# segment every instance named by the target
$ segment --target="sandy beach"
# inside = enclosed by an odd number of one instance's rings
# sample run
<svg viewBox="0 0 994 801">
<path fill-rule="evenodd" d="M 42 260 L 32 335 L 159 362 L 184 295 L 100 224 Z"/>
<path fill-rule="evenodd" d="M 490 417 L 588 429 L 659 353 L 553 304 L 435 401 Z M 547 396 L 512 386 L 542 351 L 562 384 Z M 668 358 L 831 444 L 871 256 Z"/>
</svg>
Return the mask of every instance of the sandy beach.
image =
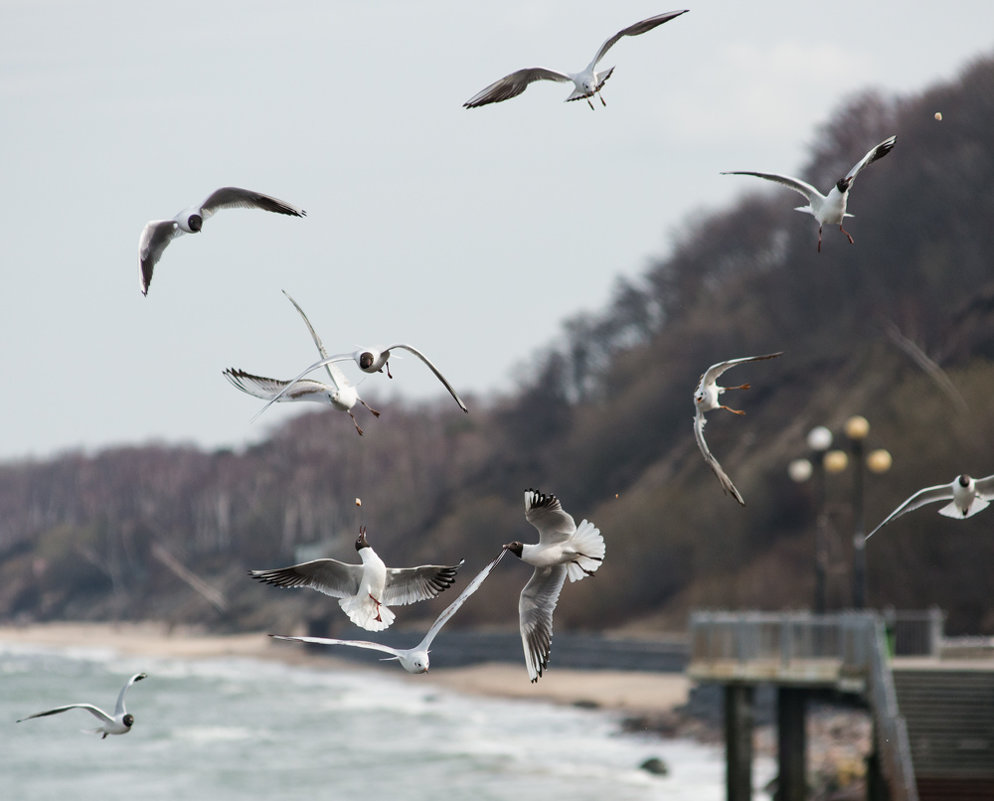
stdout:
<svg viewBox="0 0 994 801">
<path fill-rule="evenodd" d="M 691 683 L 683 674 L 551 669 L 535 685 L 529 682 L 523 664 L 488 663 L 458 668 L 433 667 L 427 674 L 416 676 L 394 670 L 400 680 L 436 684 L 462 693 L 514 698 L 528 698 L 564 704 L 589 704 L 634 715 L 657 715 L 669 712 L 686 701 Z M 317 656 L 297 644 L 275 642 L 264 633 L 218 635 L 191 628 L 152 623 L 100 623 L 55 622 L 16 626 L 0 626 L 0 642 L 33 644 L 57 647 L 93 647 L 110 648 L 123 654 L 188 659 L 235 657 L 270 660 L 331 670 L 341 667 L 356 669 L 356 664 L 328 656 Z"/>
</svg>

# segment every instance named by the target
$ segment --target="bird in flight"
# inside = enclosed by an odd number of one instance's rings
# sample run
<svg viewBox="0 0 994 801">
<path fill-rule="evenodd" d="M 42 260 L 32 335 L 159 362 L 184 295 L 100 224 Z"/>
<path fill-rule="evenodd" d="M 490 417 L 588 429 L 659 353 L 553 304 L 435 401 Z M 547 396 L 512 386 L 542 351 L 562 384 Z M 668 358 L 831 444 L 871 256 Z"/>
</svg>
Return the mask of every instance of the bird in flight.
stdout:
<svg viewBox="0 0 994 801">
<path fill-rule="evenodd" d="M 351 409 L 359 402 L 378 418 L 381 412 L 372 408 L 360 397 L 356 388 L 335 363 L 324 364 L 331 384 L 309 379 L 288 381 L 258 376 L 236 368 L 228 368 L 222 373 L 231 384 L 247 394 L 268 401 L 266 405 L 252 417 L 253 421 L 274 402 L 308 401 L 322 403 L 349 414 L 359 435 L 364 433 Z M 284 291 L 285 295 L 302 317 L 320 354 L 326 358 L 327 351 L 305 313 L 296 301 Z"/>
<path fill-rule="evenodd" d="M 866 536 L 867 540 L 889 522 L 911 511 L 933 502 L 951 501 L 938 510 L 939 514 L 956 519 L 965 519 L 985 509 L 994 498 L 994 475 L 985 478 L 975 479 L 965 474 L 961 474 L 949 484 L 928 487 L 920 490 L 908 498 Z"/>
<path fill-rule="evenodd" d="M 250 571 L 252 577 L 275 586 L 286 588 L 308 587 L 339 599 L 339 604 L 353 623 L 367 630 L 378 631 L 388 628 L 395 620 L 395 614 L 389 609 L 389 605 L 404 605 L 433 598 L 453 584 L 462 561 L 457 565 L 423 565 L 407 568 L 388 568 L 367 541 L 365 525 L 354 544 L 363 564 L 350 564 L 328 558 L 314 560 L 282 568 Z"/>
<path fill-rule="evenodd" d="M 269 635 L 275 639 L 299 641 L 310 644 L 329 645 L 340 645 L 375 650 L 389 654 L 386 660 L 397 660 L 405 671 L 415 674 L 426 673 L 430 667 L 429 653 L 431 645 L 443 626 L 479 587 L 507 551 L 503 550 L 496 558 L 477 574 L 457 598 L 440 613 L 422 640 L 411 649 L 399 649 L 375 642 L 329 638 Z"/>
<path fill-rule="evenodd" d="M 594 574 L 602 563 L 606 550 L 603 538 L 598 527 L 584 519 L 578 527 L 572 516 L 564 511 L 558 498 L 529 488 L 524 494 L 525 518 L 539 531 L 539 543 L 531 544 L 514 541 L 503 547 L 534 567 L 533 574 L 519 595 L 519 623 L 526 668 L 531 682 L 536 682 L 548 666 L 553 632 L 552 617 L 567 576 L 572 583 Z"/>
<path fill-rule="evenodd" d="M 147 295 L 154 268 L 168 244 L 175 238 L 186 233 L 197 233 L 201 231 L 204 221 L 220 209 L 235 208 L 256 208 L 272 212 L 300 217 L 307 216 L 305 211 L 282 200 L 260 193 L 235 187 L 224 187 L 213 192 L 200 206 L 189 208 L 180 212 L 171 220 L 150 220 L 143 228 L 139 242 L 139 284 L 142 295 Z"/>
<path fill-rule="evenodd" d="M 825 224 L 838 225 L 841 232 L 845 234 L 851 244 L 855 244 L 852 235 L 843 228 L 844 218 L 854 216 L 846 211 L 849 194 L 857 176 L 865 167 L 888 154 L 894 147 L 897 136 L 891 136 L 874 147 L 855 164 L 843 178 L 839 179 L 826 195 L 822 195 L 817 189 L 802 180 L 778 174 L 744 171 L 721 172 L 722 175 L 750 175 L 781 184 L 790 188 L 804 196 L 808 201 L 808 206 L 795 207 L 795 210 L 811 214 L 819 222 L 819 232 L 817 249 L 820 253 L 822 240 L 822 229 Z"/>
<path fill-rule="evenodd" d="M 689 11 L 685 9 L 661 14 L 640 21 L 621 30 L 606 40 L 600 47 L 589 64 L 581 72 L 569 73 L 542 67 L 534 67 L 517 70 L 490 84 L 463 104 L 465 108 L 473 108 L 510 99 L 523 93 L 530 83 L 541 80 L 548 80 L 567 83 L 572 82 L 574 86 L 573 92 L 566 98 L 566 102 L 585 99 L 592 110 L 596 108 L 590 99 L 596 95 L 605 107 L 606 103 L 601 94 L 601 89 L 613 72 L 614 67 L 600 72 L 596 72 L 596 66 L 612 46 L 623 37 L 640 35 Z"/>
<path fill-rule="evenodd" d="M 147 674 L 143 672 L 132 676 L 119 692 L 113 716 L 95 706 L 87 703 L 70 704 L 58 707 L 28 716 L 17 721 L 19 723 L 25 720 L 57 714 L 73 709 L 82 709 L 87 711 L 99 720 L 101 725 L 93 729 L 87 730 L 87 733 L 101 734 L 103 740 L 109 735 L 119 735 L 129 733 L 134 723 L 134 716 L 127 712 L 125 705 L 125 695 L 130 686 L 136 682 L 147 678 Z"/>
<path fill-rule="evenodd" d="M 717 477 L 724 491 L 731 495 L 740 505 L 746 505 L 743 498 L 710 450 L 704 438 L 704 427 L 706 423 L 705 412 L 720 408 L 738 415 L 743 415 L 744 411 L 733 409 L 719 402 L 720 395 L 729 390 L 745 390 L 751 388 L 749 383 L 731 387 L 718 386 L 717 380 L 725 371 L 735 366 L 746 362 L 770 359 L 781 356 L 783 352 L 779 352 L 758 356 L 742 357 L 714 364 L 708 368 L 700 378 L 694 393 L 695 412 L 694 431 L 697 444 L 706 461 Z"/>
</svg>

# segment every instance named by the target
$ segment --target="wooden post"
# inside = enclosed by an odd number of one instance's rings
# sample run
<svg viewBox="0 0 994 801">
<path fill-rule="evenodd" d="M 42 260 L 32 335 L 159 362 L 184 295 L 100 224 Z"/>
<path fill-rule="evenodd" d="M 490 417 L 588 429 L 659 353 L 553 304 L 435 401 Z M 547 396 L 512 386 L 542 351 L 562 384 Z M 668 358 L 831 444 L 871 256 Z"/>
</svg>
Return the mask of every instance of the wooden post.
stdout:
<svg viewBox="0 0 994 801">
<path fill-rule="evenodd" d="M 726 801 L 752 801 L 752 762 L 753 706 L 753 687 L 745 684 L 727 684 L 724 688 L 725 736 L 726 750 Z"/>
<path fill-rule="evenodd" d="M 779 762 L 778 791 L 778 801 L 803 801 L 807 798 L 806 785 L 806 728 L 805 711 L 806 693 L 805 689 L 780 685 L 778 689 L 778 758 Z"/>
</svg>

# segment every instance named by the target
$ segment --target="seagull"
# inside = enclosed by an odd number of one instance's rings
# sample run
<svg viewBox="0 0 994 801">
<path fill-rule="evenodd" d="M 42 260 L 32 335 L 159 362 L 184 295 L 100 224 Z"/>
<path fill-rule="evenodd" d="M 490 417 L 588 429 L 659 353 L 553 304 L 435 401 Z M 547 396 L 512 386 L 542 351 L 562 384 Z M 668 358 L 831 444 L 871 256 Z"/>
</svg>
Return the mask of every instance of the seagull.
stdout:
<svg viewBox="0 0 994 801">
<path fill-rule="evenodd" d="M 728 390 L 749 389 L 748 383 L 733 387 L 722 387 L 717 384 L 717 379 L 728 369 L 742 363 L 775 358 L 780 356 L 783 352 L 779 352 L 764 355 L 738 358 L 714 364 L 708 368 L 700 378 L 694 394 L 695 410 L 694 431 L 698 446 L 706 461 L 717 477 L 724 491 L 728 492 L 738 503 L 744 506 L 746 502 L 710 451 L 705 440 L 703 430 L 706 423 L 705 412 L 720 408 L 738 415 L 745 415 L 744 411 L 733 409 L 719 402 L 719 396 Z"/>
<path fill-rule="evenodd" d="M 589 64 L 579 73 L 568 73 L 541 67 L 520 69 L 494 82 L 479 92 L 463 104 L 465 108 L 473 108 L 513 98 L 523 93 L 530 83 L 541 79 L 574 84 L 574 89 L 565 101 L 585 99 L 591 109 L 595 108 L 590 98 L 596 94 L 605 107 L 606 102 L 600 93 L 604 84 L 613 72 L 614 67 L 602 72 L 595 72 L 596 66 L 614 44 L 623 37 L 640 35 L 689 11 L 685 9 L 661 14 L 643 20 L 623 29 L 609 38 L 602 44 Z"/>
<path fill-rule="evenodd" d="M 222 373 L 233 386 L 248 394 L 269 402 L 253 417 L 253 421 L 274 402 L 311 401 L 326 404 L 349 414 L 359 435 L 364 433 L 351 409 L 359 402 L 378 418 L 381 413 L 372 408 L 360 397 L 356 388 L 335 363 L 324 364 L 331 383 L 327 384 L 314 380 L 300 380 L 300 377 L 291 381 L 269 378 L 251 374 L 236 368 L 228 368 Z M 302 317 L 320 354 L 327 358 L 327 351 L 305 313 L 293 298 L 283 291 Z"/>
<path fill-rule="evenodd" d="M 101 739 L 105 739 L 108 735 L 119 735 L 128 733 L 132 728 L 134 721 L 134 716 L 126 711 L 125 704 L 125 695 L 128 689 L 133 683 L 147 678 L 147 674 L 143 672 L 132 676 L 123 687 L 118 696 L 113 717 L 93 704 L 69 704 L 31 715 L 17 721 L 19 723 L 25 720 L 61 713 L 71 709 L 83 709 L 89 712 L 101 721 L 102 725 L 90 730 L 86 730 L 87 733 L 102 734 Z"/>
<path fill-rule="evenodd" d="M 477 574 L 462 592 L 436 619 L 422 640 L 412 649 L 397 649 L 383 644 L 367 641 L 349 640 L 315 637 L 304 637 L 277 635 L 269 635 L 275 639 L 292 640 L 311 644 L 328 645 L 342 645 L 381 651 L 390 655 L 385 661 L 398 660 L 406 672 L 416 674 L 427 673 L 430 664 L 429 653 L 431 644 L 443 626 L 462 605 L 479 587 L 507 551 L 503 550 L 496 558 Z"/>
<path fill-rule="evenodd" d="M 361 348 L 350 354 L 341 354 L 330 357 L 325 356 L 322 360 L 309 367 L 302 375 L 306 374 L 319 367 L 335 362 L 353 360 L 362 371 L 370 374 L 381 372 L 385 369 L 388 377 L 393 378 L 390 371 L 389 362 L 392 350 L 403 349 L 415 355 L 430 369 L 447 390 L 463 411 L 468 413 L 468 408 L 448 381 L 431 361 L 419 350 L 413 346 L 406 344 L 395 344 L 385 348 Z"/>
<path fill-rule="evenodd" d="M 577 527 L 572 516 L 564 511 L 558 498 L 529 488 L 524 494 L 525 518 L 539 531 L 539 543 L 529 545 L 515 540 L 504 547 L 535 568 L 532 576 L 521 592 L 519 599 L 520 630 L 526 666 L 531 682 L 535 683 L 548 665 L 552 638 L 552 616 L 566 578 L 573 582 L 594 574 L 602 562 L 605 554 L 605 544 L 598 528 L 586 520 Z"/>
<path fill-rule="evenodd" d="M 848 196 L 856 177 L 865 167 L 888 154 L 894 147 L 897 136 L 891 136 L 874 147 L 841 178 L 825 196 L 809 184 L 796 178 L 775 174 L 745 171 L 736 171 L 722 172 L 721 175 L 750 175 L 779 183 L 788 187 L 806 197 L 809 205 L 795 208 L 795 210 L 811 214 L 819 223 L 819 234 L 817 250 L 821 251 L 822 231 L 823 225 L 828 224 L 838 225 L 840 229 L 847 237 L 850 244 L 854 244 L 853 238 L 843 227 L 844 218 L 854 216 L 846 211 Z"/>
<path fill-rule="evenodd" d="M 147 296 L 154 268 L 168 244 L 175 238 L 186 233 L 196 233 L 201 231 L 204 221 L 220 209 L 241 207 L 246 208 L 256 208 L 272 212 L 300 217 L 307 216 L 305 211 L 282 200 L 260 193 L 235 187 L 224 187 L 213 192 L 200 206 L 186 209 L 170 220 L 154 220 L 147 223 L 142 231 L 139 242 L 139 284 L 142 294 Z"/>
<path fill-rule="evenodd" d="M 949 500 L 950 503 L 938 510 L 939 514 L 956 519 L 965 519 L 985 509 L 994 498 L 994 475 L 985 478 L 975 479 L 965 474 L 962 474 L 948 484 L 924 488 L 915 493 L 906 500 L 865 537 L 866 541 L 886 524 L 906 513 L 930 503 Z"/>
<path fill-rule="evenodd" d="M 453 584 L 461 562 L 457 565 L 424 565 L 408 568 L 388 568 L 366 540 L 366 527 L 362 525 L 355 546 L 362 561 L 361 565 L 349 564 L 333 559 L 319 559 L 278 569 L 249 571 L 252 577 L 275 586 L 286 588 L 308 587 L 339 599 L 339 604 L 354 624 L 370 631 L 379 631 L 387 628 L 394 622 L 395 616 L 388 605 L 404 605 L 433 598 Z"/>
</svg>

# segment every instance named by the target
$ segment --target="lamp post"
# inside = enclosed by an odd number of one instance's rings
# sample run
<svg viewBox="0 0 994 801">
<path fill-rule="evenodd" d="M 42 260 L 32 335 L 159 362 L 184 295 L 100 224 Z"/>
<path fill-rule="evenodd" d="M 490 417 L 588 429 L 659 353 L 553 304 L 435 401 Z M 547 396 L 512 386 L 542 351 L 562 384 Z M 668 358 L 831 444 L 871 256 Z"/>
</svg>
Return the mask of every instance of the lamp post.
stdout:
<svg viewBox="0 0 994 801">
<path fill-rule="evenodd" d="M 851 460 L 853 467 L 852 498 L 853 530 L 852 603 L 855 609 L 865 608 L 867 594 L 864 513 L 864 468 L 878 474 L 888 471 L 892 462 L 890 453 L 883 449 L 877 449 L 864 456 L 866 440 L 871 426 L 864 416 L 856 415 L 844 421 L 843 431 L 848 442 L 851 457 L 842 449 L 828 450 L 833 440 L 831 432 L 822 425 L 808 433 L 807 443 L 812 452 L 811 460 L 805 459 L 794 460 L 788 467 L 789 476 L 796 482 L 805 482 L 815 474 L 818 484 L 816 488 L 817 520 L 815 547 L 815 612 L 824 612 L 826 607 L 826 588 L 827 562 L 826 541 L 827 515 L 825 511 L 825 473 L 843 473 Z"/>
<path fill-rule="evenodd" d="M 815 481 L 816 515 L 814 558 L 814 589 L 813 610 L 815 614 L 824 614 L 827 609 L 827 556 L 825 547 L 827 522 L 825 512 L 825 456 L 834 439 L 831 432 L 826 426 L 817 426 L 809 431 L 806 441 L 812 455 L 811 459 Z"/>
</svg>

